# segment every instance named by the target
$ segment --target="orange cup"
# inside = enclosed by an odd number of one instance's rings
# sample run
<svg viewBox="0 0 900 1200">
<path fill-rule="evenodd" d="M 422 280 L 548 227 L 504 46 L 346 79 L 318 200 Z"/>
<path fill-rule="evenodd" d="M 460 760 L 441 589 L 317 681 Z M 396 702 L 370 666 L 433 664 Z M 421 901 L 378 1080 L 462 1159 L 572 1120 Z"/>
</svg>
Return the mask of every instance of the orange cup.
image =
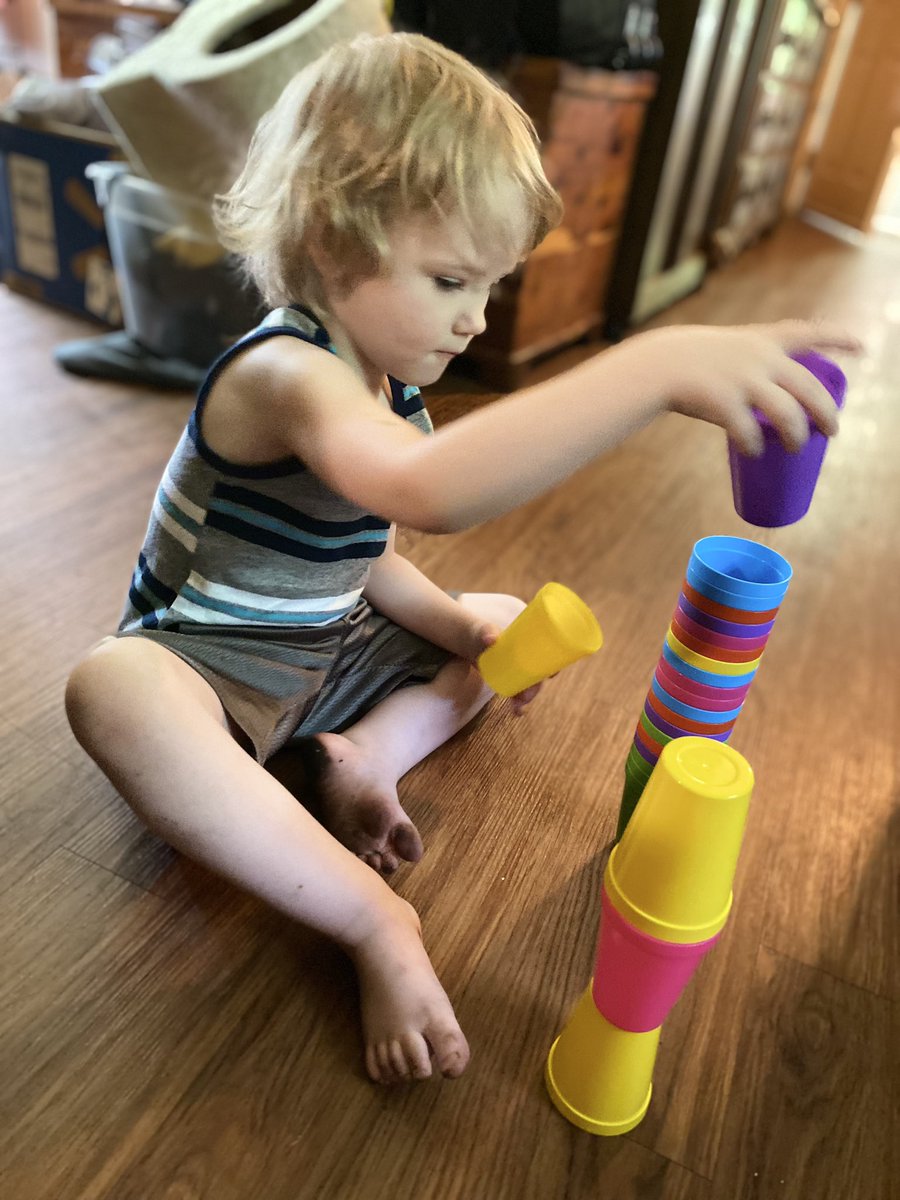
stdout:
<svg viewBox="0 0 900 1200">
<path fill-rule="evenodd" d="M 691 586 L 685 578 L 682 584 L 682 592 L 690 603 L 708 615 L 730 622 L 749 625 L 765 623 L 774 619 L 778 612 L 780 606 L 763 612 L 752 612 L 735 608 L 721 604 L 708 598 Z"/>
</svg>

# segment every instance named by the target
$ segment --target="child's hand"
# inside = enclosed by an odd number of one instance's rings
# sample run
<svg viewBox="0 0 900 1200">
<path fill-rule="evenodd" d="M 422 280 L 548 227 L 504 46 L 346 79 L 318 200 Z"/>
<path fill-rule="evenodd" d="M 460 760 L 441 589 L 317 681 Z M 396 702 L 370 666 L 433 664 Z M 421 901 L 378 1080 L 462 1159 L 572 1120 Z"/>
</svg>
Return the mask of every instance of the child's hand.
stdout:
<svg viewBox="0 0 900 1200">
<path fill-rule="evenodd" d="M 473 658 L 474 662 L 481 652 L 496 642 L 501 632 L 499 627 L 491 623 L 483 623 L 475 626 L 474 633 L 474 638 L 477 649 Z M 514 716 L 522 716 L 525 708 L 538 694 L 543 684 L 538 683 L 510 698 L 511 709 Z"/>
<path fill-rule="evenodd" d="M 771 420 L 787 450 L 798 451 L 809 438 L 807 413 L 828 437 L 837 432 L 837 414 L 833 398 L 811 372 L 788 356 L 802 350 L 859 352 L 861 345 L 857 338 L 834 326 L 805 321 L 784 321 L 774 324 L 737 327 L 668 327 L 640 334 L 630 342 L 637 353 L 642 342 L 642 362 L 636 363 L 636 370 L 653 372 L 655 386 L 663 389 L 668 409 L 721 426 L 742 452 L 756 457 L 763 452 L 763 434 L 752 410 L 757 408 Z"/>
</svg>

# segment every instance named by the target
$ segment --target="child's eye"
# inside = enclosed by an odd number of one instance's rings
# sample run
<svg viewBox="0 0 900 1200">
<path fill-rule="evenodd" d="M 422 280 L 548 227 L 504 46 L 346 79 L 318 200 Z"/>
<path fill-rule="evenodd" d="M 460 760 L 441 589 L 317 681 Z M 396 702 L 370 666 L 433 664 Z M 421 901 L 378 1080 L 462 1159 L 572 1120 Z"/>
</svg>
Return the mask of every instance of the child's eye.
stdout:
<svg viewBox="0 0 900 1200">
<path fill-rule="evenodd" d="M 459 290 L 463 285 L 461 280 L 452 277 L 434 276 L 434 282 L 438 289 L 442 291 L 452 291 Z"/>
</svg>

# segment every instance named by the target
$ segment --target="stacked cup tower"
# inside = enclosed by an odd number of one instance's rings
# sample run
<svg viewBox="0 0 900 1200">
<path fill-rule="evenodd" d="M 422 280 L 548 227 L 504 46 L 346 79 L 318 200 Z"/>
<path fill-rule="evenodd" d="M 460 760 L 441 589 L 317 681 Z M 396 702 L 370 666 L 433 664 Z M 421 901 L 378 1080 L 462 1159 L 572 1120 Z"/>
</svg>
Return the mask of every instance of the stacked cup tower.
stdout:
<svg viewBox="0 0 900 1200">
<path fill-rule="evenodd" d="M 714 536 L 700 539 L 693 548 L 681 590 L 626 761 L 624 787 L 616 838 L 620 840 L 665 745 L 674 738 L 695 735 L 727 743 L 754 679 L 793 571 L 786 559 L 771 548 L 741 537 Z"/>
<path fill-rule="evenodd" d="M 547 1057 L 545 1080 L 553 1104 L 573 1124 L 596 1135 L 613 1136 L 630 1131 L 642 1120 L 651 1099 L 653 1073 L 662 1025 L 702 959 L 719 939 L 732 907 L 732 887 L 753 785 L 753 771 L 737 751 L 715 740 L 693 736 L 674 739 L 666 745 L 625 834 L 613 850 L 602 880 L 601 912 L 593 978 Z"/>
</svg>

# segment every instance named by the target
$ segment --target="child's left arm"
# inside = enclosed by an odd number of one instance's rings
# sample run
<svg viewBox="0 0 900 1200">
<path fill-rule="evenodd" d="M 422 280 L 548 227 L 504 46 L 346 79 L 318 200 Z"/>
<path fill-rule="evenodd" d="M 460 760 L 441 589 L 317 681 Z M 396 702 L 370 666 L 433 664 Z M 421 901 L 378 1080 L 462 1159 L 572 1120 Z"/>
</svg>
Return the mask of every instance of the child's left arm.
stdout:
<svg viewBox="0 0 900 1200">
<path fill-rule="evenodd" d="M 468 661 L 474 661 L 485 647 L 484 636 L 484 623 L 430 580 L 410 562 L 395 551 L 396 527 L 392 525 L 386 550 L 373 564 L 363 594 L 371 606 L 397 624 Z"/>
<path fill-rule="evenodd" d="M 392 525 L 386 550 L 372 565 L 363 595 L 372 607 L 402 627 L 447 650 L 455 656 L 474 663 L 483 650 L 495 641 L 501 631 L 498 626 L 483 620 L 436 585 L 395 549 L 396 527 Z M 518 714 L 540 689 L 536 687 L 513 698 L 513 710 Z"/>
</svg>

